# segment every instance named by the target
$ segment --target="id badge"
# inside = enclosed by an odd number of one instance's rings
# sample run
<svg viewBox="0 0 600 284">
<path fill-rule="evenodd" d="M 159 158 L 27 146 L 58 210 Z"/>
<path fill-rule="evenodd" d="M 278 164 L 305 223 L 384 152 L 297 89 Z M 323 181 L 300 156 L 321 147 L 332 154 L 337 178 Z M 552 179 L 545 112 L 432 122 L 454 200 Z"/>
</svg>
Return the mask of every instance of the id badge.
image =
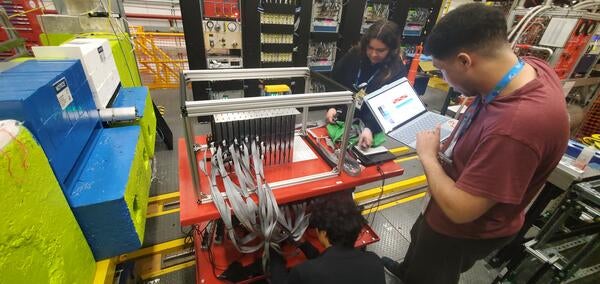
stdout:
<svg viewBox="0 0 600 284">
<path fill-rule="evenodd" d="M 360 89 L 355 95 L 355 109 L 360 110 L 363 104 L 364 100 L 364 98 L 366 94 L 364 90 L 365 89 Z"/>
</svg>

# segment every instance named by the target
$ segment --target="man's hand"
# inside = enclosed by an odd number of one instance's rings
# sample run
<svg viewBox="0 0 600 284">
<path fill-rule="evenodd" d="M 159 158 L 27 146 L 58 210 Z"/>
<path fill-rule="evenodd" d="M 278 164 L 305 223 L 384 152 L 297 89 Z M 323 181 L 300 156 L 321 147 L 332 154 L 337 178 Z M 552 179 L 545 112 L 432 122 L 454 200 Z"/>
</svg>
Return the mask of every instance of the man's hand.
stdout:
<svg viewBox="0 0 600 284">
<path fill-rule="evenodd" d="M 334 123 L 335 115 L 336 117 L 337 112 L 335 108 L 330 108 L 326 113 L 325 119 L 326 117 L 326 122 L 330 124 L 333 123 Z"/>
<path fill-rule="evenodd" d="M 440 151 L 440 125 L 437 125 L 434 130 L 423 131 L 418 133 L 417 136 L 416 147 L 417 153 L 421 160 L 428 159 L 437 159 L 438 152 Z"/>
<path fill-rule="evenodd" d="M 364 128 L 362 132 L 359 136 L 358 145 L 363 149 L 367 149 L 371 147 L 373 140 L 373 136 L 371 130 L 368 128 Z"/>
</svg>

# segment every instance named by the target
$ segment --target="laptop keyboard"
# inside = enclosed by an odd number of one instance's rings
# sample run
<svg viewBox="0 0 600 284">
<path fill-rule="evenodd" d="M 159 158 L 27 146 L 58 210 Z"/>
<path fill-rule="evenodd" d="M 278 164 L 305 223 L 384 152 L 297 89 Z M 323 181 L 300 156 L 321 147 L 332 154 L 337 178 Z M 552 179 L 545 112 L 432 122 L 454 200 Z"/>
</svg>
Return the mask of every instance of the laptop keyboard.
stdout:
<svg viewBox="0 0 600 284">
<path fill-rule="evenodd" d="M 420 117 L 408 124 L 403 126 L 399 130 L 401 131 L 396 131 L 393 133 L 393 137 L 402 142 L 406 144 L 410 144 L 416 140 L 416 134 L 421 131 L 434 129 L 437 125 L 445 122 L 450 119 L 444 116 L 436 115 L 429 113 Z M 450 134 L 450 131 L 442 127 L 441 132 L 441 136 L 442 138 Z"/>
</svg>

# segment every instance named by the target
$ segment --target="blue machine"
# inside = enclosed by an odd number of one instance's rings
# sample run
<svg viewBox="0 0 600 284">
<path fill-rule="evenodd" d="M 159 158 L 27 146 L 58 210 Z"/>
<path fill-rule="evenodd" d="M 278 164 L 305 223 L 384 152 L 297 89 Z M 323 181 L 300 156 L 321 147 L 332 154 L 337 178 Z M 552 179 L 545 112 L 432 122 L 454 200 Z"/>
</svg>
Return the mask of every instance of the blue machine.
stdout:
<svg viewBox="0 0 600 284">
<path fill-rule="evenodd" d="M 15 119 L 25 122 L 25 126 L 32 132 L 42 147 L 63 190 L 69 187 L 69 176 L 71 172 L 94 130 L 99 129 L 101 125 L 88 83 L 85 77 L 81 62 L 73 60 L 47 61 L 30 60 L 0 73 L 0 88 L 3 92 L 0 96 L 0 119 Z"/>
<path fill-rule="evenodd" d="M 147 179 L 149 184 L 150 176 L 144 177 L 137 172 L 132 172 L 137 143 L 142 143 L 140 138 L 141 130 L 139 126 L 126 126 L 122 127 L 100 129 L 95 139 L 93 148 L 86 152 L 86 162 L 81 168 L 74 186 L 65 194 L 97 261 L 137 249 L 142 246 L 143 228 L 140 237 L 136 231 L 134 221 L 139 213 L 145 221 L 146 204 L 136 204 L 141 201 L 129 201 L 132 208 L 128 208 L 128 202 L 127 198 L 139 193 L 130 191 L 136 189 L 126 186 L 131 182 L 137 178 Z M 142 193 L 147 197 L 149 188 Z"/>
<path fill-rule="evenodd" d="M 140 126 L 130 126 L 111 128 L 103 128 L 81 62 L 74 60 L 29 60 L 9 69 L 0 72 L 0 119 L 15 119 L 24 122 L 25 126 L 32 132 L 43 149 L 96 259 L 102 259 L 137 249 L 142 245 L 144 231 L 146 207 L 151 174 L 149 167 L 140 167 L 141 161 L 147 163 L 148 157 L 141 135 Z"/>
</svg>

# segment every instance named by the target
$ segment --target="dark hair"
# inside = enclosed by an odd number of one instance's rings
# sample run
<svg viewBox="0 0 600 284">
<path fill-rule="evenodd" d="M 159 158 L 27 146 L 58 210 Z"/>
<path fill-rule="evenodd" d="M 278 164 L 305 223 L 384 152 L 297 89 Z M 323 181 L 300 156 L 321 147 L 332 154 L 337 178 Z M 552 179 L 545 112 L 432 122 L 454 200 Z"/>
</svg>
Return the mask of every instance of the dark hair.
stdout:
<svg viewBox="0 0 600 284">
<path fill-rule="evenodd" d="M 352 248 L 362 228 L 366 223 L 366 221 L 360 212 L 351 195 L 345 192 L 343 193 L 337 193 L 315 199 L 310 205 L 309 209 L 311 213 L 310 222 L 311 226 L 326 232 L 329 240 L 332 245 L 340 245 L 345 247 Z"/>
<path fill-rule="evenodd" d="M 502 10 L 492 7 L 477 3 L 472 3 L 459 6 L 440 19 L 427 38 L 425 53 L 439 59 L 446 59 L 463 51 L 478 52 L 482 52 L 485 54 L 493 54 L 498 48 L 507 43 L 507 30 L 506 19 Z"/>
<path fill-rule="evenodd" d="M 389 48 L 389 52 L 386 58 L 383 60 L 381 70 L 375 81 L 379 84 L 383 83 L 401 70 L 403 63 L 400 57 L 400 44 L 399 29 L 397 24 L 393 22 L 385 20 L 381 20 L 372 24 L 362 37 L 359 44 L 358 49 L 359 50 L 363 61 L 368 61 L 367 52 L 367 48 L 371 40 L 376 39 L 384 43 Z"/>
</svg>

